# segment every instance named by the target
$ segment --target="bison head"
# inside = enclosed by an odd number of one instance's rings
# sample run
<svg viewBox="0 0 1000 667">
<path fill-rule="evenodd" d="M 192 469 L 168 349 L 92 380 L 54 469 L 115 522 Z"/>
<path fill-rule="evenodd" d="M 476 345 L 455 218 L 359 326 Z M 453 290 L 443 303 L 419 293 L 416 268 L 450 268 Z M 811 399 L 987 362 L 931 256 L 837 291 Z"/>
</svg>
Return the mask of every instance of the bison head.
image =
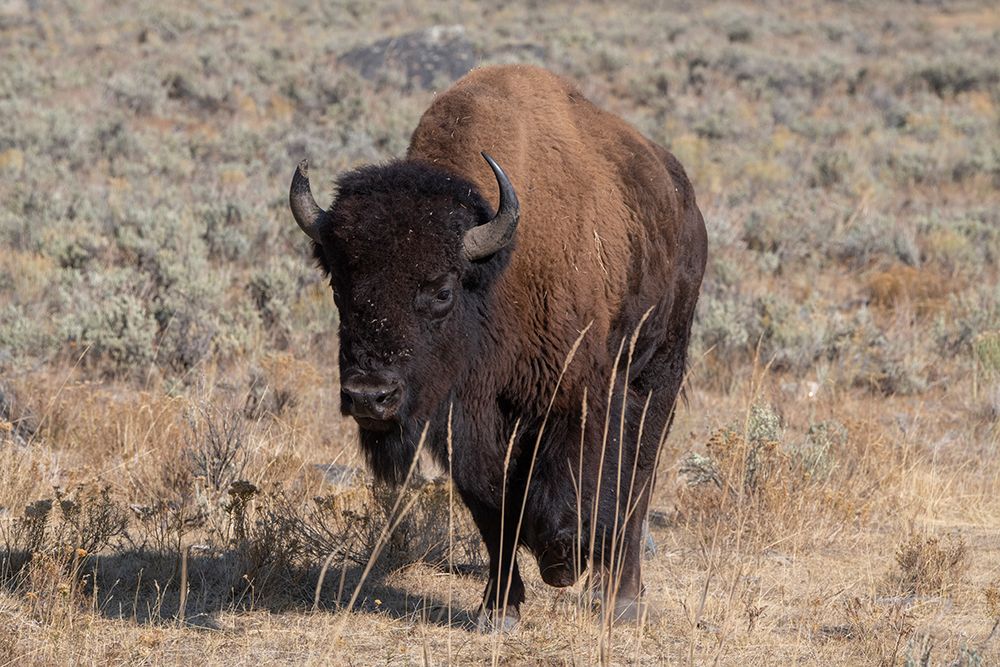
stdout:
<svg viewBox="0 0 1000 667">
<path fill-rule="evenodd" d="M 329 276 L 340 318 L 341 411 L 354 417 L 364 432 L 390 432 L 409 423 L 430 420 L 448 400 L 450 391 L 478 353 L 493 284 L 508 262 L 519 212 L 516 194 L 504 171 L 487 155 L 483 154 L 497 178 L 501 202 L 495 215 L 474 184 L 426 163 L 410 160 L 359 168 L 338 179 L 336 198 L 329 210 L 323 211 L 311 197 L 306 162 L 300 163 L 291 184 L 290 205 L 298 225 L 313 239 L 316 259 Z"/>
</svg>

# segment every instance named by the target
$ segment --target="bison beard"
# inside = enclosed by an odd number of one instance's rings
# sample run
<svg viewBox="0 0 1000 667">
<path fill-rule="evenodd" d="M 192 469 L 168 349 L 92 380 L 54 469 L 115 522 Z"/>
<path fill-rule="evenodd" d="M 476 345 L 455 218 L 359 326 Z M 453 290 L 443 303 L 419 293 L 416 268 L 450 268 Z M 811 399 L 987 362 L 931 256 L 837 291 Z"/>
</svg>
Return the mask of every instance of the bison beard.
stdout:
<svg viewBox="0 0 1000 667">
<path fill-rule="evenodd" d="M 332 206 L 324 211 L 313 199 L 304 162 L 294 176 L 289 199 L 296 222 L 313 239 L 316 261 L 329 277 L 340 316 L 341 410 L 357 419 L 366 460 L 377 478 L 398 485 L 410 467 L 425 427 L 427 449 L 447 469 L 481 533 L 491 561 L 481 616 L 485 627 L 507 628 L 517 619 L 525 595 L 516 557 L 521 545 L 534 554 L 546 584 L 571 586 L 586 568 L 611 617 L 642 617 L 641 527 L 654 481 L 655 464 L 683 380 L 690 329 L 707 256 L 706 230 L 690 183 L 677 159 L 620 119 L 593 106 L 571 84 L 544 70 L 521 65 L 476 69 L 435 100 L 414 131 L 406 159 L 358 169 L 340 177 Z"/>
</svg>

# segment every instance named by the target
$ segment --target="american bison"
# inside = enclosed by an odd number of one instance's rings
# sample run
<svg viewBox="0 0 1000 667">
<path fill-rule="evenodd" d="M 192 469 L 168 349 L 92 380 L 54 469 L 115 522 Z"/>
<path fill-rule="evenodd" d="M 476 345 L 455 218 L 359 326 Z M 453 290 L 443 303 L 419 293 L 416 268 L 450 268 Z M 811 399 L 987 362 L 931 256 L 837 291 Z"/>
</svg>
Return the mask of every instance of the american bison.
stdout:
<svg viewBox="0 0 1000 667">
<path fill-rule="evenodd" d="M 318 265 L 328 274 L 339 315 L 341 410 L 357 421 L 365 459 L 378 479 L 398 484 L 410 466 L 426 424 L 426 448 L 447 469 L 481 533 L 491 564 L 479 622 L 486 628 L 509 628 L 517 621 L 525 593 L 516 558 L 521 545 L 534 554 L 546 584 L 570 586 L 589 565 L 590 580 L 615 618 L 635 618 L 645 614 L 641 578 L 642 524 L 653 485 L 658 450 L 668 430 L 685 369 L 689 336 L 707 256 L 706 229 L 690 182 L 676 157 L 616 116 L 595 107 L 571 83 L 543 69 L 526 66 L 493 66 L 474 70 L 436 98 L 415 128 L 405 159 L 359 168 L 339 177 L 332 207 L 320 209 L 310 191 L 306 162 L 300 164 L 291 183 L 290 205 L 297 223 L 312 240 Z"/>
</svg>

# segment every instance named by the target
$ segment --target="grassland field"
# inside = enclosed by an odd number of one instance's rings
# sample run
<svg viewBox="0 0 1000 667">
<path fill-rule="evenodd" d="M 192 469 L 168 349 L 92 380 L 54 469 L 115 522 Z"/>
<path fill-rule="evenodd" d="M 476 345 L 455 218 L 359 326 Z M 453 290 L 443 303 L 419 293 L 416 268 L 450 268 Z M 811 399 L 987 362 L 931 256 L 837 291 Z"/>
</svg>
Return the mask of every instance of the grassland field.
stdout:
<svg viewBox="0 0 1000 667">
<path fill-rule="evenodd" d="M 280 3 L 0 0 L 0 665 L 106 664 L 523 665 L 1000 665 L 1000 9 L 992 2 L 528 2 L 296 0 Z M 472 628 L 486 572 L 479 540 L 446 481 L 431 480 L 405 492 L 406 516 L 393 516 L 394 493 L 366 482 L 352 424 L 337 411 L 337 312 L 287 204 L 288 181 L 299 158 L 308 157 L 326 199 L 335 175 L 354 166 L 402 155 L 421 112 L 468 64 L 537 63 L 575 80 L 587 96 L 675 152 L 689 173 L 709 230 L 710 260 L 696 318 L 686 395 L 662 454 L 649 524 L 654 545 L 644 565 L 647 593 L 662 615 L 647 627 L 601 627 L 582 588 L 546 588 L 533 565 L 525 567 L 529 597 L 519 629 L 507 635 L 479 634 Z"/>
</svg>

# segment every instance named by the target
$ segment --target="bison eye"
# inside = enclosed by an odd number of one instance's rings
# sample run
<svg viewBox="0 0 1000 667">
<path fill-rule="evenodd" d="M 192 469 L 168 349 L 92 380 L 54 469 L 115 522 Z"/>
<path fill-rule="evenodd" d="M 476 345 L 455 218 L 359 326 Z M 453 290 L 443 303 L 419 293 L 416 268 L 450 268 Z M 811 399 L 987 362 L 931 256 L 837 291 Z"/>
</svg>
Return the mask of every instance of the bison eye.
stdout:
<svg viewBox="0 0 1000 667">
<path fill-rule="evenodd" d="M 441 288 L 434 293 L 433 297 L 427 305 L 427 310 L 430 315 L 435 318 L 442 318 L 450 312 L 453 304 L 453 291 L 449 288 Z"/>
<path fill-rule="evenodd" d="M 420 289 L 416 297 L 415 304 L 417 311 L 435 319 L 443 318 L 451 311 L 455 300 L 455 276 L 447 275 L 432 281 Z"/>
</svg>

